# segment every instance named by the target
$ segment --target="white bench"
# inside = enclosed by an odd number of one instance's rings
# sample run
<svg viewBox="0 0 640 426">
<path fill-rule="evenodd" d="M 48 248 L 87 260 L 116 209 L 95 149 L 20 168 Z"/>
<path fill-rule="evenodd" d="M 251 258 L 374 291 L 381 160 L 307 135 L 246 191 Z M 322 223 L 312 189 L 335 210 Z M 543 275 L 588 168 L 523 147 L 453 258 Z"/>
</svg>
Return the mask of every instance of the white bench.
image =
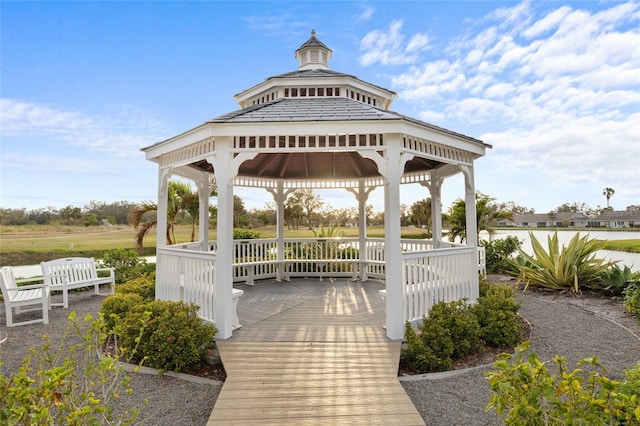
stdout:
<svg viewBox="0 0 640 426">
<path fill-rule="evenodd" d="M 4 300 L 6 312 L 6 326 L 11 327 L 17 325 L 24 325 L 42 322 L 45 324 L 49 324 L 48 311 L 50 307 L 49 290 L 48 286 L 42 283 L 23 286 L 18 285 L 28 282 L 42 281 L 42 278 L 35 278 L 16 280 L 11 267 L 2 267 L 0 271 L 0 287 Z M 12 309 L 15 309 L 16 315 L 33 310 L 42 310 L 42 318 L 17 322 L 13 321 L 13 316 Z M 39 306 L 39 308 L 21 309 L 26 306 Z"/>
<path fill-rule="evenodd" d="M 42 273 L 44 278 L 44 282 L 49 285 L 51 291 L 63 291 L 63 302 L 51 305 L 68 308 L 68 290 L 93 286 L 96 295 L 100 295 L 99 286 L 103 284 L 110 284 L 111 288 L 111 294 L 114 294 L 115 286 L 115 279 L 114 268 L 98 268 L 94 258 L 74 257 L 41 262 Z M 108 272 L 109 276 L 101 277 L 97 274 L 100 272 Z"/>
</svg>

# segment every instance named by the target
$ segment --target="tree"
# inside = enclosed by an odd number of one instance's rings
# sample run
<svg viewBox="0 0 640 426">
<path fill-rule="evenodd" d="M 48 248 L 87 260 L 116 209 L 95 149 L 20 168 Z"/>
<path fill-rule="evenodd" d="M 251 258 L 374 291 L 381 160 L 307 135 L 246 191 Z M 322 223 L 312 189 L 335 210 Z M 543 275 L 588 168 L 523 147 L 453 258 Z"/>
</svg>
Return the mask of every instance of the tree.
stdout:
<svg viewBox="0 0 640 426">
<path fill-rule="evenodd" d="M 594 210 L 584 203 L 572 202 L 574 203 L 565 203 L 559 206 L 555 210 L 555 212 L 560 213 L 580 213 L 589 216 Z"/>
<path fill-rule="evenodd" d="M 431 226 L 431 198 L 426 198 L 416 202 L 410 207 L 410 220 L 413 225 L 420 228 L 426 228 L 428 233 Z"/>
<path fill-rule="evenodd" d="M 176 240 L 174 230 L 180 215 L 185 213 L 191 215 L 193 222 L 191 240 L 193 243 L 195 235 L 195 224 L 199 213 L 199 202 L 197 194 L 193 194 L 189 185 L 175 181 L 168 181 L 167 220 L 166 244 L 169 245 L 175 244 Z M 153 227 L 157 225 L 157 204 L 151 201 L 145 201 L 134 206 L 129 213 L 129 223 L 136 231 L 136 248 L 140 253 L 143 249 L 143 242 L 144 238 Z M 198 208 L 194 210 L 194 198 L 198 204 Z M 152 213 L 156 213 L 153 218 L 148 218 Z"/>
<path fill-rule="evenodd" d="M 295 229 L 298 229 L 298 226 L 302 218 L 306 218 L 310 229 L 312 229 L 313 225 L 312 221 L 316 213 L 320 211 L 324 203 L 319 195 L 317 195 L 310 189 L 303 190 L 296 190 L 288 197 L 284 204 L 285 210 L 285 218 L 290 229 L 290 221 L 295 222 Z"/>
<path fill-rule="evenodd" d="M 61 209 L 59 213 L 61 221 L 65 224 L 72 225 L 76 221 L 82 218 L 82 212 L 81 208 L 69 205 Z"/>
<path fill-rule="evenodd" d="M 511 211 L 500 210 L 499 206 L 493 202 L 495 199 L 479 192 L 475 194 L 476 202 L 476 215 L 477 233 L 483 230 L 487 231 L 491 237 L 495 232 L 491 227 L 498 219 L 512 219 L 513 215 Z M 449 240 L 452 241 L 459 237 L 462 243 L 467 239 L 466 230 L 466 207 L 464 199 L 457 199 L 452 205 L 445 217 L 449 224 Z"/>
<path fill-rule="evenodd" d="M 514 201 L 507 201 L 509 202 L 499 203 L 498 206 L 499 210 L 504 211 L 510 211 L 514 214 L 535 214 L 535 208 L 530 208 L 516 204 Z"/>
<path fill-rule="evenodd" d="M 609 202 L 611 197 L 615 194 L 615 190 L 613 188 L 607 187 L 603 189 L 603 194 L 606 198 L 607 202 L 607 208 L 609 208 L 610 207 Z"/>
</svg>

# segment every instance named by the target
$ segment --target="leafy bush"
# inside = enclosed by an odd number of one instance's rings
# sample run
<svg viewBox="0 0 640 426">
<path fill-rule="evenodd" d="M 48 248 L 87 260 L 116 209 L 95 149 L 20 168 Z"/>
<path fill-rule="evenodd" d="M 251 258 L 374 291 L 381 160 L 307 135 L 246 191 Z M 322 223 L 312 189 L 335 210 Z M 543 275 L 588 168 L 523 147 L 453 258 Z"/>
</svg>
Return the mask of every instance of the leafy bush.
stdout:
<svg viewBox="0 0 640 426">
<path fill-rule="evenodd" d="M 517 347 L 514 355 L 502 354 L 494 366 L 496 370 L 486 374 L 492 393 L 486 410 L 494 409 L 507 425 L 555 425 L 578 424 L 591 425 L 618 424 L 640 424 L 640 363 L 625 372 L 625 379 L 621 381 L 612 380 L 606 377 L 606 371 L 598 362 L 598 358 L 586 358 L 577 363 L 578 369 L 568 371 L 565 358 L 558 356 L 554 357 L 553 364 L 558 373 L 551 373 L 545 362 L 541 362 L 536 353 L 525 354 L 529 349 L 529 342 Z"/>
<path fill-rule="evenodd" d="M 401 355 L 401 362 L 405 368 L 420 373 L 440 371 L 451 369 L 452 361 L 480 350 L 484 344 L 496 347 L 504 347 L 516 344 L 522 336 L 521 322 L 517 314 L 520 306 L 515 300 L 515 290 L 508 285 L 490 284 L 484 278 L 480 283 L 480 296 L 475 305 L 469 305 L 464 301 L 446 303 L 441 302 L 433 306 L 428 315 L 417 326 L 417 332 L 408 322 L 405 327 L 404 339 L 406 344 Z"/>
<path fill-rule="evenodd" d="M 139 253 L 132 249 L 119 248 L 105 251 L 103 256 L 102 263 L 103 267 L 111 267 L 115 268 L 115 279 L 116 283 L 122 283 L 132 279 L 155 271 L 155 264 L 148 264 L 146 260 L 138 254 Z"/>
<path fill-rule="evenodd" d="M 117 293 L 104 299 L 101 305 L 101 313 L 104 317 L 106 331 L 110 333 L 114 332 L 117 324 L 124 317 L 135 307 L 144 304 L 144 300 L 139 294 L 131 293 Z"/>
<path fill-rule="evenodd" d="M 590 286 L 598 283 L 603 272 L 615 263 L 595 258 L 595 253 L 603 248 L 604 242 L 599 240 L 589 239 L 587 235 L 581 238 L 578 232 L 565 248 L 564 244 L 560 249 L 557 233 L 548 237 L 548 252 L 544 249 L 533 233 L 529 232 L 534 255 L 530 255 L 519 249 L 520 255 L 511 263 L 519 272 L 520 277 L 526 284 L 525 290 L 529 285 L 558 290 L 567 290 L 579 294 L 581 286 Z"/>
<path fill-rule="evenodd" d="M 487 345 L 495 347 L 506 347 L 514 345 L 520 341 L 522 330 L 522 326 L 518 313 L 521 305 L 515 301 L 515 292 L 514 288 L 506 284 L 490 284 L 478 299 L 476 304 L 470 307 L 477 318 L 480 325 L 480 337 Z"/>
<path fill-rule="evenodd" d="M 517 253 L 522 244 L 522 243 L 516 236 L 509 236 L 503 239 L 497 239 L 490 241 L 480 241 L 480 244 L 485 247 L 486 259 L 486 267 L 488 273 L 501 273 L 505 272 L 510 273 L 515 273 L 517 272 L 510 261 L 515 253 Z"/>
<path fill-rule="evenodd" d="M 134 307 L 116 326 L 116 331 L 119 337 L 121 348 L 124 354 L 137 360 L 140 364 L 159 369 L 181 372 L 187 371 L 199 365 L 207 349 L 214 347 L 214 337 L 217 331 L 214 325 L 203 322 L 197 315 L 198 307 L 178 302 L 156 300 L 152 302 Z"/>
<path fill-rule="evenodd" d="M 480 325 L 477 318 L 469 305 L 463 300 L 446 303 L 440 303 L 436 304 L 430 309 L 428 318 L 418 327 L 423 334 L 433 326 L 438 325 L 449 331 L 454 348 L 452 355 L 454 359 L 460 358 L 467 355 L 478 351 L 482 345 L 482 341 L 480 337 Z"/>
<path fill-rule="evenodd" d="M 624 291 L 624 302 L 626 309 L 640 319 L 640 283 L 636 282 L 627 287 Z"/>
<path fill-rule="evenodd" d="M 106 338 L 103 332 L 103 324 L 100 318 L 94 320 L 89 314 L 85 319 L 86 327 L 81 326 L 72 311 L 69 317 L 69 321 L 64 337 L 56 348 L 45 335 L 45 345 L 39 349 L 31 348 L 20 369 L 7 376 L 0 374 L 0 423 L 8 425 L 83 425 L 106 424 L 133 424 L 139 411 L 136 409 L 117 415 L 113 412 L 114 403 L 120 398 L 121 393 L 131 393 L 130 379 L 119 365 L 116 358 L 104 357 L 99 361 L 96 356 L 96 351 L 102 348 Z M 81 343 L 69 346 L 67 341 L 79 339 Z"/>
<path fill-rule="evenodd" d="M 419 336 L 408 321 L 405 326 L 405 331 L 404 336 L 406 347 L 403 351 L 401 357 L 401 362 L 409 369 L 420 373 L 425 372 L 444 371 L 450 369 L 452 364 L 453 344 L 449 331 L 439 324 L 432 324 L 432 327 L 428 329 L 424 328 Z"/>
<path fill-rule="evenodd" d="M 640 282 L 640 272 L 632 273 L 631 269 L 627 266 L 621 269 L 619 265 L 613 265 L 601 274 L 600 280 L 590 286 L 591 289 L 615 295 L 622 295 L 625 289 L 626 288 L 633 283 Z"/>
<path fill-rule="evenodd" d="M 143 303 L 149 302 L 155 300 L 155 272 L 129 280 L 116 288 L 116 294 L 131 294 L 131 293 L 139 295 L 143 299 Z"/>
<path fill-rule="evenodd" d="M 234 228 L 233 231 L 233 239 L 259 239 L 261 238 L 261 234 L 259 232 L 241 228 Z"/>
</svg>

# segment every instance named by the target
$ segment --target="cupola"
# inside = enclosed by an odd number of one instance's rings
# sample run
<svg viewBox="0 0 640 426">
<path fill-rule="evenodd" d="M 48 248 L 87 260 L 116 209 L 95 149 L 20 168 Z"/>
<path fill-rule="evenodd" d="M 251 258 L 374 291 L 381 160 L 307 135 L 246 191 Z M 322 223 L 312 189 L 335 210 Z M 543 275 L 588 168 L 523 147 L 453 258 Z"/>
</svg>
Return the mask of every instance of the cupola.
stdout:
<svg viewBox="0 0 640 426">
<path fill-rule="evenodd" d="M 314 69 L 329 69 L 328 62 L 331 56 L 332 52 L 326 45 L 316 38 L 315 30 L 311 30 L 311 37 L 296 50 L 296 57 L 299 61 L 299 70 Z"/>
</svg>

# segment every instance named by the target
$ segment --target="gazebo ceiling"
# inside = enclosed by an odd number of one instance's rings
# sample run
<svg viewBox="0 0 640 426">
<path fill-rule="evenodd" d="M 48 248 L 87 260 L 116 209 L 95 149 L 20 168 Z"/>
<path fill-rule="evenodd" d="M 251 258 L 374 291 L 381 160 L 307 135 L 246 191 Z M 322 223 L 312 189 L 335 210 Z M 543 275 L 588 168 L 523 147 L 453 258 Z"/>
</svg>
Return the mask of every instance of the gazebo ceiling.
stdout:
<svg viewBox="0 0 640 426">
<path fill-rule="evenodd" d="M 376 165 L 372 160 L 362 157 L 356 152 L 302 152 L 298 153 L 260 153 L 254 159 L 245 161 L 239 168 L 239 176 L 257 177 L 271 179 L 338 179 L 363 178 L 380 176 Z M 406 163 L 404 172 L 409 173 L 431 170 L 445 164 L 434 160 L 416 157 Z M 214 167 L 204 159 L 189 165 L 199 170 L 214 173 Z"/>
</svg>

